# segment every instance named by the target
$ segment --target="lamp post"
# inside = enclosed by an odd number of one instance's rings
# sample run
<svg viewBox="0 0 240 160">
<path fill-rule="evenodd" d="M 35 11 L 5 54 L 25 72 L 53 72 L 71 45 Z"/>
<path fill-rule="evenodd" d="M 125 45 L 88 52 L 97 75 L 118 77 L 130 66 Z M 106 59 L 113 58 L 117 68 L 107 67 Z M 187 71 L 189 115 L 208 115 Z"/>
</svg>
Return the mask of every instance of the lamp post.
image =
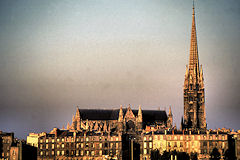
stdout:
<svg viewBox="0 0 240 160">
<path fill-rule="evenodd" d="M 133 139 L 131 139 L 131 160 L 133 160 Z"/>
</svg>

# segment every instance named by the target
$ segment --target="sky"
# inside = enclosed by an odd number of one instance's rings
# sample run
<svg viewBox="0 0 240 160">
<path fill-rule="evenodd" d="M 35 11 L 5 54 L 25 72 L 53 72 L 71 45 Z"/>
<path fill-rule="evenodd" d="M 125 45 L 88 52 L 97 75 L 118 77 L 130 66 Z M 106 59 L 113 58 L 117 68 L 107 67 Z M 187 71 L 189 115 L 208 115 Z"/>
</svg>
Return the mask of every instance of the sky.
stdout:
<svg viewBox="0 0 240 160">
<path fill-rule="evenodd" d="M 142 109 L 167 110 L 171 106 L 173 113 L 174 122 L 179 128 L 183 110 L 183 88 L 185 68 L 188 63 L 192 18 L 192 0 L 130 0 L 126 1 L 120 0 L 50 0 L 0 0 L 0 130 L 7 132 L 14 132 L 16 137 L 25 139 L 29 132 L 50 132 L 52 128 L 66 126 L 71 119 L 76 110 L 76 106 L 83 108 L 108 109 L 117 108 L 121 105 L 126 106 L 130 104 L 133 109 L 137 109 L 140 104 Z M 240 52 L 240 0 L 199 0 L 195 2 L 196 24 L 200 65 L 202 63 L 205 82 L 206 118 L 209 129 L 224 128 L 240 129 L 239 120 L 240 106 L 240 73 L 239 68 Z"/>
</svg>

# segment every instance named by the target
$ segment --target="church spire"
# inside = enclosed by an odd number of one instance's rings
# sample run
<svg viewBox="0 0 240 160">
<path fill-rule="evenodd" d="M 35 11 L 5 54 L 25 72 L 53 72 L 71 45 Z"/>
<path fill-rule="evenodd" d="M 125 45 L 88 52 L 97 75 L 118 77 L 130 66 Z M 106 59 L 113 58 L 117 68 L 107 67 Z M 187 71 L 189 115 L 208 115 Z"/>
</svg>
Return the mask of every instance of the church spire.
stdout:
<svg viewBox="0 0 240 160">
<path fill-rule="evenodd" d="M 191 33 L 190 52 L 188 69 L 186 66 L 186 70 L 184 84 L 184 95 L 183 93 L 184 99 L 184 122 L 182 126 L 191 129 L 195 130 L 197 129 L 206 130 L 206 126 L 205 105 L 205 96 L 203 79 L 202 66 L 200 71 L 199 66 L 199 57 L 198 53 L 197 36 L 196 30 L 195 13 L 195 9 L 194 2 L 193 0 L 192 17 L 192 26 Z"/>
<path fill-rule="evenodd" d="M 191 38 L 190 48 L 189 65 L 189 73 L 192 75 L 194 75 L 194 71 L 195 73 L 194 79 L 196 77 L 197 79 L 196 75 L 197 77 L 199 73 L 199 63 L 198 52 L 197 39 L 196 26 L 195 17 L 195 13 L 194 0 L 193 2 L 192 17 L 192 21 Z"/>
<path fill-rule="evenodd" d="M 118 122 L 123 122 L 123 113 L 122 104 L 120 107 L 119 113 Z"/>
<path fill-rule="evenodd" d="M 142 122 L 142 112 L 141 105 L 139 105 L 138 116 L 138 122 Z"/>
</svg>

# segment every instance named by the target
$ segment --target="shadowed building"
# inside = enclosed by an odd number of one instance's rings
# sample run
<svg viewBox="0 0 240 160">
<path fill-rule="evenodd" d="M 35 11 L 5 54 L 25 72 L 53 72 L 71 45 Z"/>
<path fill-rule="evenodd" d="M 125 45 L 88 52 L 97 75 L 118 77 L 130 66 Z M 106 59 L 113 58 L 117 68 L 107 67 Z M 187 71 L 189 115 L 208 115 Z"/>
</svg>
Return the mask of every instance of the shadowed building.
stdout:
<svg viewBox="0 0 240 160">
<path fill-rule="evenodd" d="M 119 109 L 106 110 L 94 109 L 79 109 L 78 107 L 75 115 L 74 117 L 73 115 L 71 127 L 69 124 L 67 129 L 76 130 L 84 130 L 111 131 L 132 132 L 142 131 L 144 129 L 148 126 L 153 126 L 159 129 L 164 129 L 167 125 L 168 116 L 167 115 L 165 111 L 155 110 L 142 110 L 140 106 L 139 105 L 139 110 L 132 110 L 129 105 L 127 108 L 123 108 L 121 105 Z M 168 123 L 169 126 L 171 126 L 172 121 L 170 120 Z M 172 118 L 172 114 L 170 114 L 171 118 L 170 119 Z"/>
<path fill-rule="evenodd" d="M 8 133 L 0 131 L 0 160 L 33 160 L 37 159 L 37 148 L 34 147 L 26 144 L 24 140 L 19 140 L 15 138 L 14 137 L 14 133 Z"/>
</svg>

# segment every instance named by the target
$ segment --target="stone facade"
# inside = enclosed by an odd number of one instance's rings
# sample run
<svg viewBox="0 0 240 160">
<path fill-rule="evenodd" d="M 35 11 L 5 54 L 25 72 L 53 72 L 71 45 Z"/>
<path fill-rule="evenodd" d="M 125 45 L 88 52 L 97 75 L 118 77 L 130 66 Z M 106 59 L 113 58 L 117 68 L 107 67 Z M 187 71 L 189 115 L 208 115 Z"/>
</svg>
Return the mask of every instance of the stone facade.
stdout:
<svg viewBox="0 0 240 160">
<path fill-rule="evenodd" d="M 107 159 L 121 159 L 122 145 L 121 134 L 105 133 L 104 132 L 100 133 L 88 131 L 80 132 L 71 131 L 67 130 L 60 130 L 56 129 L 52 134 L 47 134 L 39 138 L 39 144 L 38 159 L 44 159 L 48 160 L 59 159 L 67 159 L 69 158 L 82 160 L 83 159 L 89 159 L 89 158 L 98 160 Z"/>
<path fill-rule="evenodd" d="M 13 146 L 14 140 L 14 133 L 7 133 L 0 131 L 0 159 L 10 159 L 10 151 L 12 144 Z"/>
<path fill-rule="evenodd" d="M 198 159 L 209 159 L 212 151 L 215 147 L 217 148 L 221 155 L 221 159 L 223 159 L 224 152 L 228 149 L 228 134 L 226 133 L 212 132 L 207 131 L 209 132 L 204 133 L 188 131 L 189 132 L 183 131 L 184 132 L 175 131 L 171 132 L 165 131 L 165 133 L 163 132 L 155 132 L 149 133 L 144 136 L 144 149 L 143 153 L 145 153 L 144 156 L 146 159 L 150 159 L 150 150 L 159 150 L 160 154 L 163 154 L 164 151 L 170 152 L 172 151 L 185 152 L 189 154 L 193 153 L 197 153 L 198 157 Z"/>
<path fill-rule="evenodd" d="M 8 133 L 0 131 L 0 160 L 22 160 L 29 159 L 33 160 L 37 159 L 37 148 L 31 146 L 26 144 L 27 143 L 23 140 L 19 140 L 15 138 L 14 137 L 14 133 Z"/>
<path fill-rule="evenodd" d="M 167 129 L 167 124 L 172 127 L 171 120 L 167 122 L 167 120 L 172 119 L 172 113 L 168 113 L 171 117 L 167 116 L 166 111 L 154 110 L 142 110 L 140 105 L 138 110 L 132 110 L 130 107 L 124 108 L 120 105 L 120 109 L 112 110 L 77 109 L 75 116 L 73 116 L 71 126 L 68 122 L 67 129 L 59 129 L 55 128 L 48 134 L 41 134 L 38 139 L 38 159 L 67 159 L 69 158 L 82 160 L 89 159 L 119 159 L 117 160 L 126 159 L 130 159 L 131 155 L 135 159 L 139 159 L 143 157 L 142 149 L 143 135 L 146 131 L 163 130 Z M 29 136 L 33 136 L 32 132 Z"/>
<path fill-rule="evenodd" d="M 238 132 L 238 133 L 234 135 L 235 141 L 235 151 L 237 159 L 238 160 L 240 160 L 240 132 Z"/>
</svg>

